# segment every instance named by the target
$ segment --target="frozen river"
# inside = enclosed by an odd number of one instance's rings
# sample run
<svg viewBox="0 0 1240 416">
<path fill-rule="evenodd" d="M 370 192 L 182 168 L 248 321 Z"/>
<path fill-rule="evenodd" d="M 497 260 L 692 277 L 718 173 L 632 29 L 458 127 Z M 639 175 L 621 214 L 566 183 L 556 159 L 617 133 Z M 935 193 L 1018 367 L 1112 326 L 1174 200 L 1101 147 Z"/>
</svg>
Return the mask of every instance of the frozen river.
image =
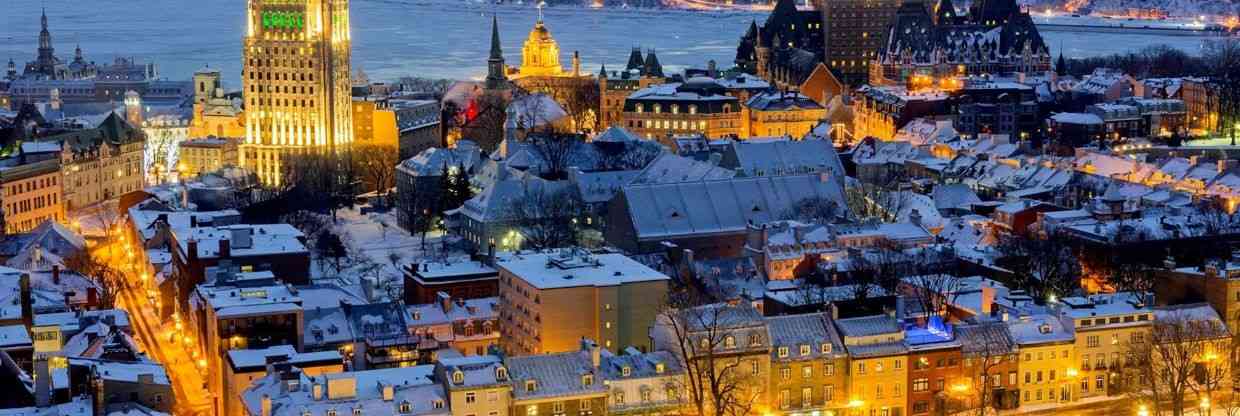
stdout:
<svg viewBox="0 0 1240 416">
<path fill-rule="evenodd" d="M 34 57 L 37 45 L 39 6 L 46 5 L 57 55 L 71 60 L 75 43 L 81 45 L 88 60 L 109 61 L 118 54 L 158 62 L 163 76 L 183 80 L 205 64 L 223 69 L 228 80 L 239 80 L 241 43 L 245 1 L 235 0 L 7 0 L 0 20 L 0 60 L 14 59 L 20 66 Z M 363 69 L 373 80 L 390 80 L 407 75 L 464 79 L 483 77 L 488 50 L 490 14 L 499 15 L 505 53 L 509 64 L 520 64 L 520 46 L 537 17 L 534 9 L 527 5 L 504 5 L 458 0 L 353 0 L 354 65 Z M 673 70 L 689 65 L 702 66 L 712 59 L 727 67 L 733 59 L 737 40 L 752 19 L 765 20 L 765 13 L 553 7 L 546 10 L 546 24 L 560 45 L 566 67 L 573 50 L 581 51 L 584 71 L 596 71 L 602 62 L 617 68 L 625 63 L 631 47 L 656 48 L 661 61 Z M 1043 35 L 1056 54 L 1061 44 L 1068 57 L 1114 53 L 1156 44 L 1167 44 L 1197 54 L 1204 38 L 1155 34 L 1102 34 L 1044 30 Z"/>
</svg>

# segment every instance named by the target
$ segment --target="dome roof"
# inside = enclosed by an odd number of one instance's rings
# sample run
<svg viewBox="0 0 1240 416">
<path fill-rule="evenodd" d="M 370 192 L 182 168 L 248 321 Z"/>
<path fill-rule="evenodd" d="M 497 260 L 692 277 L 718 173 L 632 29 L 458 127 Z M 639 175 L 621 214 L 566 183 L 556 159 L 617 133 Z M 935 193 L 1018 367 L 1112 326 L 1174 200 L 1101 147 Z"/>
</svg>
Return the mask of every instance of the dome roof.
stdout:
<svg viewBox="0 0 1240 416">
<path fill-rule="evenodd" d="M 528 38 L 530 41 L 545 42 L 552 42 L 554 41 L 549 31 L 541 20 L 539 20 L 531 31 Z"/>
</svg>

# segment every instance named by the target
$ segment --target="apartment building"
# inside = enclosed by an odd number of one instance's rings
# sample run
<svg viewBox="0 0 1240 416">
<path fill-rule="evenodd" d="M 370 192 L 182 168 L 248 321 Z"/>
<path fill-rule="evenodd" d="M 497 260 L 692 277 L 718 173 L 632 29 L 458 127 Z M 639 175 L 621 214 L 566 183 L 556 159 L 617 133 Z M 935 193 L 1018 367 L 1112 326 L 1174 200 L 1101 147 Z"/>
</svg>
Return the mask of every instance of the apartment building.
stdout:
<svg viewBox="0 0 1240 416">
<path fill-rule="evenodd" d="M 650 351 L 649 328 L 666 298 L 670 277 L 620 254 L 605 252 L 596 253 L 574 248 L 531 253 L 517 252 L 501 254 L 495 264 L 500 276 L 499 300 L 501 344 L 510 355 L 523 355 L 575 351 L 583 338 L 596 340 L 606 349 L 634 348 Z"/>
<path fill-rule="evenodd" d="M 1060 300 L 1059 316 L 1070 323 L 1075 334 L 1074 346 L 1079 375 L 1079 398 L 1107 395 L 1114 395 L 1126 392 L 1126 387 L 1139 381 L 1133 373 L 1124 369 L 1126 355 L 1132 345 L 1146 342 L 1153 323 L 1154 316 L 1148 295 L 1128 292 L 1110 294 L 1100 294 L 1082 297 L 1068 297 Z"/>
<path fill-rule="evenodd" d="M 851 378 L 849 382 L 850 408 L 860 409 L 861 414 L 872 414 L 884 416 L 899 416 L 907 414 L 907 386 L 908 374 L 907 361 L 909 353 L 903 329 L 895 319 L 885 314 L 853 318 L 839 319 L 836 323 L 849 354 Z"/>
</svg>

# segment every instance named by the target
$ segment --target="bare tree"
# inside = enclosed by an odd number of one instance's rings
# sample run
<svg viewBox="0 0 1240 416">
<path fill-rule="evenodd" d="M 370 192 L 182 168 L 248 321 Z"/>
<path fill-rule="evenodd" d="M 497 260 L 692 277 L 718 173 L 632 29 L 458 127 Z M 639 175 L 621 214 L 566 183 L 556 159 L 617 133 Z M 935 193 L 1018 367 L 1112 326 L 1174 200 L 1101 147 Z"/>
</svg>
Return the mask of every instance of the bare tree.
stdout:
<svg viewBox="0 0 1240 416">
<path fill-rule="evenodd" d="M 654 142 L 631 142 L 625 144 L 623 150 L 612 152 L 604 152 L 599 159 L 596 169 L 604 171 L 631 170 L 638 170 L 646 167 L 665 150 Z"/>
<path fill-rule="evenodd" d="M 1015 362 L 1013 346 L 1006 324 L 998 321 L 979 324 L 956 327 L 957 334 L 962 342 L 962 354 L 964 358 L 964 373 L 972 382 L 967 385 L 952 386 L 949 391 L 954 395 L 960 396 L 961 402 L 966 403 L 965 409 L 975 409 L 977 416 L 986 416 L 997 404 L 994 396 L 996 391 L 1002 384 L 1004 369 Z M 1010 370 L 1015 371 L 1014 365 Z"/>
<path fill-rule="evenodd" d="M 360 178 L 359 172 L 354 163 L 353 151 L 351 147 L 340 149 L 328 149 L 291 153 L 283 156 L 279 195 L 285 199 L 287 206 L 298 207 L 306 209 L 327 209 L 331 214 L 334 222 L 338 208 L 352 203 Z"/>
<path fill-rule="evenodd" d="M 354 147 L 352 154 L 354 165 L 358 170 L 366 190 L 375 191 L 382 197 L 386 198 L 387 193 L 395 186 L 395 179 L 398 151 L 395 147 L 378 145 L 360 145 Z"/>
<path fill-rule="evenodd" d="M 83 250 L 63 259 L 65 268 L 80 274 L 95 283 L 98 289 L 98 300 L 100 309 L 110 309 L 115 307 L 115 302 L 119 293 L 125 286 L 127 281 L 121 271 L 113 267 L 105 260 L 91 253 L 87 250 Z"/>
<path fill-rule="evenodd" d="M 997 263 L 1011 272 L 1015 280 L 1013 284 L 1018 288 L 1025 290 L 1036 302 L 1044 302 L 1052 296 L 1065 296 L 1076 292 L 1080 287 L 1081 269 L 1080 262 L 1070 246 L 1059 236 L 1053 235 L 1048 238 L 1029 238 L 1013 235 L 1002 237 L 996 247 L 1001 256 Z"/>
<path fill-rule="evenodd" d="M 1234 344 L 1222 322 L 1215 319 L 1202 319 L 1187 310 L 1158 311 L 1148 337 L 1134 337 L 1125 344 L 1127 367 L 1145 385 L 1130 390 L 1128 394 L 1150 407 L 1155 415 L 1170 414 L 1176 416 L 1184 416 L 1185 410 L 1197 407 L 1191 400 L 1191 394 L 1204 399 L 1230 381 L 1230 364 L 1234 356 Z"/>
<path fill-rule="evenodd" d="M 688 292 L 679 292 L 671 295 L 667 306 L 656 319 L 656 326 L 652 333 L 657 348 L 671 352 L 680 362 L 686 373 L 684 380 L 689 403 L 696 415 L 741 416 L 750 414 L 759 403 L 760 387 L 765 381 L 759 362 L 769 351 L 760 335 L 766 333 L 761 315 L 746 303 L 731 305 L 726 303 L 702 304 L 704 297 Z"/>
<path fill-rule="evenodd" d="M 525 180 L 521 195 L 514 199 L 507 209 L 506 216 L 511 223 L 518 228 L 523 238 L 522 245 L 529 248 L 544 249 L 566 247 L 575 245 L 577 238 L 577 227 L 574 219 L 582 213 L 582 205 L 568 187 L 536 179 Z"/>
<path fill-rule="evenodd" d="M 584 139 L 581 135 L 551 132 L 534 133 L 527 136 L 526 141 L 544 164 L 541 176 L 546 179 L 557 180 L 566 178 L 568 168 L 575 154 L 584 145 Z"/>
<path fill-rule="evenodd" d="M 950 312 L 948 307 L 953 304 L 962 288 L 962 279 L 952 274 L 944 273 L 928 273 L 926 274 L 918 274 L 908 277 L 903 280 L 904 293 L 911 296 L 919 305 L 928 318 L 937 317 L 946 321 Z"/>
<path fill-rule="evenodd" d="M 828 224 L 836 222 L 843 212 L 838 203 L 829 199 L 821 197 L 814 196 L 803 198 L 792 204 L 780 217 L 785 220 L 793 220 L 815 224 Z"/>
<path fill-rule="evenodd" d="M 911 274 L 910 262 L 911 258 L 897 248 L 888 244 L 881 244 L 873 248 L 858 251 L 856 255 L 850 253 L 849 260 L 852 270 L 851 281 L 854 285 L 853 295 L 855 300 L 865 300 L 873 291 L 871 286 L 876 286 L 886 293 L 894 293 L 903 278 Z"/>
</svg>

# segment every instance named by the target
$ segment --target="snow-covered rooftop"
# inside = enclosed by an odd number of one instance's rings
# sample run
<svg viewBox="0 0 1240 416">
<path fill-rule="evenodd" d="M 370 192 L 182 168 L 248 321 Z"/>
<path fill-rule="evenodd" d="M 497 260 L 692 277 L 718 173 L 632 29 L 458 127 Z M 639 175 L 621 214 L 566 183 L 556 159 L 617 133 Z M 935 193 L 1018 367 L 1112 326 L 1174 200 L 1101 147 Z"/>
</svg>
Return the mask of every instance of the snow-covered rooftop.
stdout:
<svg viewBox="0 0 1240 416">
<path fill-rule="evenodd" d="M 497 256 L 496 267 L 505 273 L 522 280 L 539 289 L 553 289 L 584 286 L 613 286 L 630 283 L 671 280 L 668 276 L 650 268 L 621 254 L 613 253 L 589 253 L 579 249 L 560 249 L 543 252 L 528 253 L 512 252 Z"/>
</svg>

